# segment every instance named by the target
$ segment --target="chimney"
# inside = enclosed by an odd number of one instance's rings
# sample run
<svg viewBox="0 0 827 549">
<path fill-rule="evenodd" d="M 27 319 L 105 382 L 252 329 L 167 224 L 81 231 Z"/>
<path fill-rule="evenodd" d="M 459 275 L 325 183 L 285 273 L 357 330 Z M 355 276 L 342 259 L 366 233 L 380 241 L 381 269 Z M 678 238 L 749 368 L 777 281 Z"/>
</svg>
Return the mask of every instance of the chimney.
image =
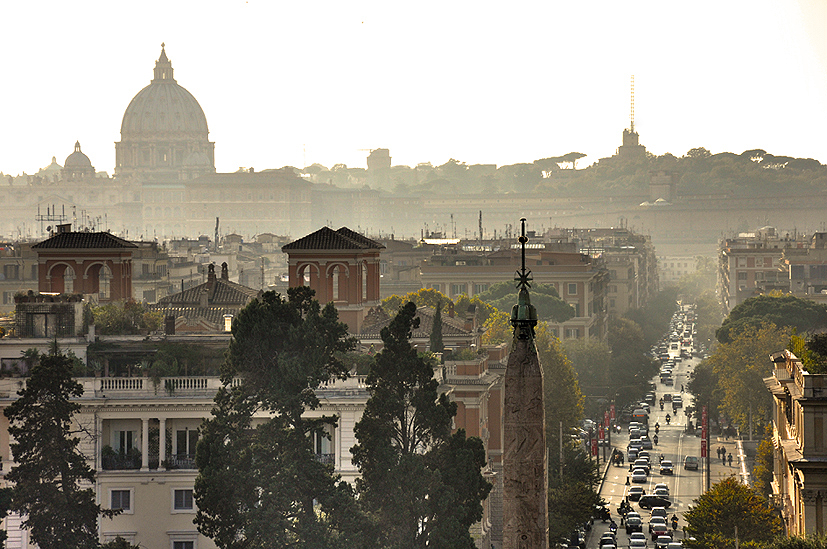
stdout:
<svg viewBox="0 0 827 549">
<path fill-rule="evenodd" d="M 221 279 L 227 281 L 229 280 L 228 269 L 228 264 L 224 261 L 221 266 Z"/>
<path fill-rule="evenodd" d="M 476 332 L 476 305 L 471 304 L 468 308 L 465 313 L 464 326 L 464 330 L 472 333 Z"/>
<path fill-rule="evenodd" d="M 209 289 L 206 288 L 201 290 L 199 297 L 199 306 L 204 309 L 208 308 L 209 304 Z M 214 277 L 213 280 L 214 282 Z"/>
<path fill-rule="evenodd" d="M 207 280 L 208 288 L 212 288 L 216 280 L 215 265 L 211 263 L 208 267 L 208 276 Z"/>
<path fill-rule="evenodd" d="M 165 331 L 164 329 L 166 335 L 175 335 L 175 317 L 172 315 L 166 315 L 165 318 Z"/>
</svg>

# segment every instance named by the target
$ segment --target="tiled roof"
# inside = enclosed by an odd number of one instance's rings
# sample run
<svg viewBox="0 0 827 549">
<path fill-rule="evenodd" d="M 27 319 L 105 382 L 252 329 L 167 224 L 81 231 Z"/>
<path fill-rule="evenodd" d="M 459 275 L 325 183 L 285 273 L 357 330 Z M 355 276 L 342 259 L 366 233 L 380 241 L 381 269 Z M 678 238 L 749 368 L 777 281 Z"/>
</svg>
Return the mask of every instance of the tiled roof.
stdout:
<svg viewBox="0 0 827 549">
<path fill-rule="evenodd" d="M 182 318 L 192 321 L 203 320 L 216 326 L 223 327 L 224 320 L 223 319 L 225 314 L 230 314 L 236 316 L 242 308 L 234 307 L 220 307 L 222 306 L 202 308 L 200 307 L 178 306 L 172 305 L 167 306 L 160 304 L 151 306 L 151 311 L 161 313 L 164 317 L 171 316 L 177 319 Z"/>
<path fill-rule="evenodd" d="M 210 307 L 216 306 L 235 307 L 242 308 L 259 295 L 260 291 L 217 277 L 210 288 L 210 282 L 206 282 L 169 296 L 160 299 L 157 306 L 200 307 L 202 293 L 207 292 Z"/>
<path fill-rule="evenodd" d="M 308 235 L 282 247 L 282 251 L 299 250 L 356 250 L 383 249 L 386 247 L 381 244 L 365 237 L 345 227 L 335 231 L 328 227 L 324 227 Z"/>
<path fill-rule="evenodd" d="M 375 309 L 365 318 L 360 337 L 378 337 L 382 329 L 390 324 L 392 317 L 380 310 Z M 428 307 L 418 307 L 415 317 L 420 319 L 420 326 L 412 332 L 412 338 L 429 338 L 433 327 L 433 322 L 436 311 Z M 464 329 L 464 321 L 457 318 L 442 314 L 442 329 L 443 337 L 467 337 L 473 335 Z"/>
<path fill-rule="evenodd" d="M 115 236 L 107 232 L 66 232 L 57 234 L 44 241 L 32 246 L 32 249 L 106 249 L 129 248 L 137 248 L 138 246 L 128 241 Z"/>
</svg>

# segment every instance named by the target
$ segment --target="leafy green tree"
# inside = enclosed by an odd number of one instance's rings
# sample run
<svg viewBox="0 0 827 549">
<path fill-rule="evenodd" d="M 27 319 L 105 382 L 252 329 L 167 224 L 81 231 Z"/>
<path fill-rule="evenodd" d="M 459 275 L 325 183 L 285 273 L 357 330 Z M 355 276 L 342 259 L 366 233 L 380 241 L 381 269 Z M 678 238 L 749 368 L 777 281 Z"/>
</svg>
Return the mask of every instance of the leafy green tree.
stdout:
<svg viewBox="0 0 827 549">
<path fill-rule="evenodd" d="M 719 342 L 726 343 L 732 340 L 736 333 L 750 327 L 754 328 L 763 324 L 774 324 L 780 328 L 789 327 L 794 328 L 799 332 L 805 332 L 812 331 L 827 327 L 827 305 L 817 303 L 790 295 L 761 295 L 747 300 L 737 306 L 732 310 L 715 334 Z"/>
<path fill-rule="evenodd" d="M 451 423 L 458 407 L 444 394 L 438 394 L 438 383 L 433 376 L 434 364 L 412 347 L 409 340 L 413 329 L 417 328 L 416 305 L 409 301 L 380 333 L 385 347 L 378 355 L 366 382 L 370 396 L 361 419 L 353 429 L 358 442 L 352 449 L 353 460 L 363 476 L 357 480 L 358 499 L 377 520 L 375 547 L 394 549 L 435 547 L 474 548 L 468 528 L 482 518 L 482 503 L 492 487 L 480 474 L 486 462 L 482 441 L 476 437 L 466 438 L 463 429 L 451 435 Z"/>
<path fill-rule="evenodd" d="M 195 495 L 198 506 L 195 522 L 202 533 L 212 538 L 221 549 L 240 549 L 274 547 L 363 547 L 359 532 L 363 525 L 349 486 L 335 476 L 331 466 L 317 459 L 314 443 L 336 424 L 334 417 L 306 418 L 302 414 L 320 406 L 315 391 L 322 383 L 347 376 L 348 366 L 338 359 L 355 345 L 331 303 L 322 310 L 308 287 L 288 289 L 288 299 L 271 291 L 252 302 L 235 317 L 232 329 L 233 336 L 221 374 L 222 385 L 216 396 L 211 418 L 202 425 L 203 435 L 197 446 L 196 458 L 199 474 L 195 482 Z"/>
<path fill-rule="evenodd" d="M 531 301 L 537 310 L 538 320 L 552 320 L 556 322 L 565 322 L 574 316 L 575 312 L 573 308 L 561 299 L 554 287 L 541 284 L 533 284 L 531 291 Z M 478 298 L 502 311 L 510 312 L 512 307 L 518 300 L 518 293 L 513 283 L 509 282 L 503 282 L 492 285 L 486 292 L 479 294 Z"/>
<path fill-rule="evenodd" d="M 769 417 L 772 409 L 772 397 L 765 387 L 762 379 L 771 374 L 771 365 L 768 358 L 770 354 L 784 348 L 789 341 L 789 331 L 766 323 L 760 327 L 743 327 L 729 342 L 718 345 L 707 360 L 715 373 L 722 392 L 721 411 L 745 429 L 752 421 L 762 428 L 765 418 Z"/>
<path fill-rule="evenodd" d="M 657 373 L 659 367 L 649 354 L 649 349 L 642 329 L 637 323 L 627 318 L 614 319 L 609 322 L 608 343 L 611 350 L 611 358 L 608 376 L 611 381 L 610 388 L 613 394 L 618 393 L 618 403 L 624 403 L 624 396 L 636 397 L 643 394 L 651 377 Z"/>
<path fill-rule="evenodd" d="M 140 546 L 131 544 L 123 538 L 118 536 L 113 540 L 103 544 L 101 546 L 102 549 L 140 549 Z"/>
<path fill-rule="evenodd" d="M 772 427 L 769 423 L 765 429 L 764 436 L 759 444 L 754 461 L 753 471 L 752 469 L 753 484 L 756 490 L 766 498 L 772 493 L 771 483 L 773 479 L 774 467 L 774 448 L 772 438 Z"/>
<path fill-rule="evenodd" d="M 771 542 L 764 545 L 762 549 L 827 549 L 827 536 L 821 535 L 809 535 L 811 536 L 801 537 L 796 536 L 790 537 L 780 536 Z"/>
<path fill-rule="evenodd" d="M 114 335 L 137 334 L 159 329 L 163 320 L 161 313 L 150 311 L 143 305 L 133 299 L 116 301 L 92 308 L 92 312 L 97 333 L 104 335 Z"/>
<path fill-rule="evenodd" d="M 743 547 L 748 543 L 768 543 L 782 532 L 781 521 L 772 509 L 767 506 L 766 501 L 751 488 L 739 482 L 732 476 L 716 484 L 709 490 L 700 496 L 684 515 L 687 524 L 685 528 L 687 536 L 683 544 L 692 549 L 726 549 L 735 547 L 735 529 L 737 526 L 737 536 Z"/>
<path fill-rule="evenodd" d="M 12 507 L 12 489 L 7 487 L 5 488 L 0 488 L 0 521 L 7 516 L 9 511 Z M 0 549 L 5 548 L 5 542 L 8 536 L 6 531 L 3 529 L 0 533 Z"/>
<path fill-rule="evenodd" d="M 550 465 L 560 460 L 549 459 L 550 464 L 548 497 L 549 507 L 549 539 L 554 540 L 566 537 L 578 527 L 589 521 L 594 513 L 595 506 L 604 503 L 597 490 L 600 476 L 596 462 L 587 455 L 582 446 L 574 442 L 566 442 L 563 449 L 564 459 L 562 479 L 558 467 Z M 550 456 L 559 453 L 559 448 L 550 448 Z"/>
<path fill-rule="evenodd" d="M 606 395 L 610 390 L 610 385 L 614 385 L 610 377 L 611 350 L 607 343 L 593 338 L 568 339 L 562 343 L 565 354 L 571 362 L 572 366 L 576 373 L 580 388 L 586 395 Z"/>
<path fill-rule="evenodd" d="M 10 423 L 8 430 L 14 441 L 9 445 L 16 464 L 6 476 L 12 487 L 11 509 L 25 516 L 23 527 L 31 531 L 31 540 L 43 549 L 69 548 L 92 549 L 99 547 L 97 531 L 98 517 L 113 517 L 117 511 L 103 509 L 97 504 L 94 489 L 95 473 L 79 449 L 81 429 L 72 419 L 81 407 L 75 400 L 83 394 L 83 387 L 72 378 L 72 361 L 60 353 L 55 343 L 49 354 L 40 356 L 31 369 L 25 388 L 18 392 L 19 398 L 4 411 Z"/>
<path fill-rule="evenodd" d="M 576 373 L 565 353 L 559 340 L 550 333 L 547 323 L 540 322 L 536 328 L 535 343 L 543 372 L 544 380 L 544 398 L 546 425 L 546 436 L 548 446 L 556 452 L 559 445 L 559 427 L 562 421 L 563 433 L 569 433 L 572 428 L 578 426 L 580 421 L 583 417 L 583 406 L 584 398 L 581 392 Z"/>
<path fill-rule="evenodd" d="M 432 326 L 432 330 L 430 336 L 430 351 L 433 353 L 441 353 L 444 349 L 442 330 L 442 304 L 440 301 L 437 305 Z"/>
<path fill-rule="evenodd" d="M 510 314 L 504 311 L 495 310 L 496 312 L 490 316 L 483 325 L 484 332 L 482 336 L 482 344 L 487 345 L 495 345 L 511 341 L 513 328 L 510 323 Z"/>
</svg>

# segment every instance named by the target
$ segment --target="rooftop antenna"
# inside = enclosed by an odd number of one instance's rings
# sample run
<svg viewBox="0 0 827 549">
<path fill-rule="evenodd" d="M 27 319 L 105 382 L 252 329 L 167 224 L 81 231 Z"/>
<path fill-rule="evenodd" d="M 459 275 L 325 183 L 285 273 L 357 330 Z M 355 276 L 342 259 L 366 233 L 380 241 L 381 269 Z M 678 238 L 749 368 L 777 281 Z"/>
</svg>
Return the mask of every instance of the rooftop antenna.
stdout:
<svg viewBox="0 0 827 549">
<path fill-rule="evenodd" d="M 631 133 L 634 133 L 634 78 L 634 74 L 631 77 L 631 117 L 630 115 L 631 123 Z"/>
</svg>

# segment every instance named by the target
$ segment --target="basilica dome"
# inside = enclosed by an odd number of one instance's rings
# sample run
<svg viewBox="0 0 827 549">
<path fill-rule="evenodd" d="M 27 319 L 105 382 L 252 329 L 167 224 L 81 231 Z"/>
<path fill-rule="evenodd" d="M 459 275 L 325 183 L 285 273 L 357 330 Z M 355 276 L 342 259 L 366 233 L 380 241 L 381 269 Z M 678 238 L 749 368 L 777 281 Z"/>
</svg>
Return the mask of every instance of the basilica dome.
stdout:
<svg viewBox="0 0 827 549">
<path fill-rule="evenodd" d="M 191 93 L 177 83 L 173 76 L 173 69 L 163 47 L 156 65 L 151 83 L 140 91 L 131 101 L 124 114 L 121 129 L 121 139 L 166 133 L 198 135 L 206 138 L 208 131 L 206 117 L 199 103 Z"/>
<path fill-rule="evenodd" d="M 123 116 L 121 128 L 121 139 L 116 145 L 116 176 L 134 176 L 145 180 L 166 181 L 189 179 L 214 172 L 214 144 L 208 140 L 208 128 L 205 114 L 195 97 L 173 79 L 173 69 L 162 44 L 161 54 L 155 64 L 154 76 L 150 84 L 141 90 L 130 102 Z M 199 162 L 195 166 L 186 159 L 198 158 Z"/>
<path fill-rule="evenodd" d="M 73 153 L 70 154 L 66 159 L 64 163 L 64 168 L 91 168 L 92 166 L 90 159 L 81 150 L 80 143 L 76 142 Z"/>
</svg>

